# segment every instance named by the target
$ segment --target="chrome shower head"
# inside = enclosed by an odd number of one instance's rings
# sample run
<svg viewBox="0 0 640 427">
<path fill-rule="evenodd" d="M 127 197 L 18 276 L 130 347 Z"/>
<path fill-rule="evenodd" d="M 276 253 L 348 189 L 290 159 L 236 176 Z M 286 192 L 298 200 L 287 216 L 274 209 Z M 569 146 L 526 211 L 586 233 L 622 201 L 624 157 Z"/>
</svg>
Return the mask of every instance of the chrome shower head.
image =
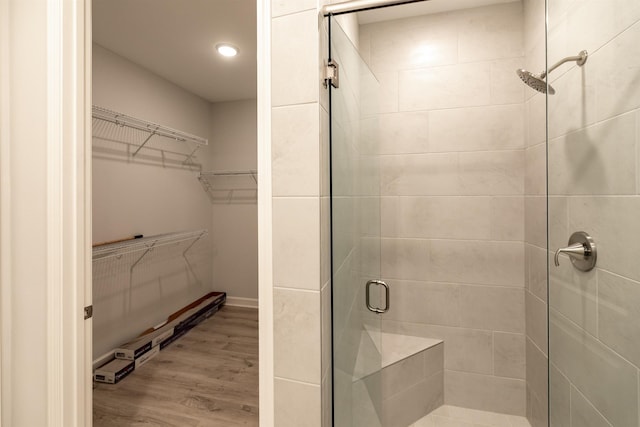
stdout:
<svg viewBox="0 0 640 427">
<path fill-rule="evenodd" d="M 524 83 L 533 89 L 539 92 L 543 93 L 547 93 L 547 92 L 551 95 L 555 94 L 555 89 L 550 85 L 547 86 L 547 82 L 541 78 L 541 77 L 523 69 L 516 70 L 518 75 Z"/>
</svg>

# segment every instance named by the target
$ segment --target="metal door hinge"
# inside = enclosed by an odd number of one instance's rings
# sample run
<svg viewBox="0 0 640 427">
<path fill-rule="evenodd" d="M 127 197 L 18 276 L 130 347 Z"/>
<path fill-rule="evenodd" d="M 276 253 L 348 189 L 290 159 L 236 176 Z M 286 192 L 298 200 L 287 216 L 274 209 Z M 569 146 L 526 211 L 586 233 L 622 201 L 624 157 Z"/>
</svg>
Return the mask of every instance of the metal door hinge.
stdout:
<svg viewBox="0 0 640 427">
<path fill-rule="evenodd" d="M 86 320 L 92 317 L 93 315 L 93 307 L 91 304 L 90 306 L 84 307 L 84 319 Z"/>
<path fill-rule="evenodd" d="M 333 60 L 327 62 L 325 69 L 324 87 L 327 88 L 329 87 L 329 84 L 335 88 L 339 88 L 339 64 Z"/>
</svg>

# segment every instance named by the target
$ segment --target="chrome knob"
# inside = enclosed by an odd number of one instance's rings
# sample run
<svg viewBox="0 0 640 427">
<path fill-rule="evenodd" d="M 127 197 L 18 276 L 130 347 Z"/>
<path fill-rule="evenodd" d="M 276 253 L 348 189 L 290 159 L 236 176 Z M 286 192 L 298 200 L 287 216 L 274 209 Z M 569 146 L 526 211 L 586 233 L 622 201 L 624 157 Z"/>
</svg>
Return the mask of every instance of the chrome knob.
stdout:
<svg viewBox="0 0 640 427">
<path fill-rule="evenodd" d="M 574 232 L 570 238 L 567 247 L 558 249 L 555 253 L 554 262 L 556 267 L 560 265 L 559 258 L 560 254 L 564 253 L 568 255 L 574 267 L 579 270 L 586 272 L 592 270 L 595 266 L 597 258 L 597 252 L 596 245 L 591 236 L 584 232 Z"/>
</svg>

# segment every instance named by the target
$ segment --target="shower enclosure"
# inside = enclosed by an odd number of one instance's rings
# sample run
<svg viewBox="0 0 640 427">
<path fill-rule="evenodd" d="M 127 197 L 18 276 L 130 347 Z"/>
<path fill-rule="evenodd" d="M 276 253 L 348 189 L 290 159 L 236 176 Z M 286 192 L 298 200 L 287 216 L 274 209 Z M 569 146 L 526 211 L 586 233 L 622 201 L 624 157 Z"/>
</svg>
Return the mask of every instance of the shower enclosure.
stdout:
<svg viewBox="0 0 640 427">
<path fill-rule="evenodd" d="M 362 1 L 329 6 L 323 23 L 328 39 L 327 89 L 330 98 L 332 262 L 333 426 L 487 425 L 496 426 L 639 426 L 640 370 L 640 269 L 634 255 L 639 248 L 640 182 L 638 144 L 640 122 L 640 4 L 628 0 L 571 2 L 558 0 L 488 1 L 464 2 L 434 0 L 361 12 L 384 2 Z"/>
</svg>

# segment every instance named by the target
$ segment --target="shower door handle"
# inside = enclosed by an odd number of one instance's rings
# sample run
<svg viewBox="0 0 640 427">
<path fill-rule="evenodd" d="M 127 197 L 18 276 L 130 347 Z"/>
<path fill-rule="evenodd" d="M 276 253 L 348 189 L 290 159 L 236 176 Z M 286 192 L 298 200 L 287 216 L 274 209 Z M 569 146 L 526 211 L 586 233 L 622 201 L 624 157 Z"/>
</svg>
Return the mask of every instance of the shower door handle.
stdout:
<svg viewBox="0 0 640 427">
<path fill-rule="evenodd" d="M 390 302 L 390 290 L 388 285 L 384 281 L 378 280 L 369 280 L 366 284 L 365 296 L 367 309 L 375 313 L 380 314 L 387 312 L 389 310 Z M 371 304 L 370 297 L 370 293 L 371 285 L 375 285 L 378 286 L 383 286 L 385 289 L 385 308 L 373 307 Z"/>
</svg>

